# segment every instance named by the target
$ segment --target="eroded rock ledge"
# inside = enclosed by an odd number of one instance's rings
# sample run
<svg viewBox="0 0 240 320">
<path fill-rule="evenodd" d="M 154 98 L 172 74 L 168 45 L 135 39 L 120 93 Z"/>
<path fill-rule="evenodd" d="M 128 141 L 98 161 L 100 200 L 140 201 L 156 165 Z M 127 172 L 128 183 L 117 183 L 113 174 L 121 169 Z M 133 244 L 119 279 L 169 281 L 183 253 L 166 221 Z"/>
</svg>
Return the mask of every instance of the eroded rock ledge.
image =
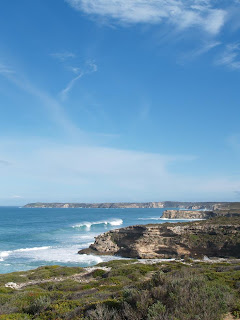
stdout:
<svg viewBox="0 0 240 320">
<path fill-rule="evenodd" d="M 206 211 L 178 210 L 165 210 L 163 213 L 162 218 L 167 219 L 208 219 L 216 217 L 230 217 L 239 216 L 240 218 L 240 209 L 220 209 L 216 210 L 210 211 Z"/>
<path fill-rule="evenodd" d="M 80 254 L 116 255 L 124 257 L 149 259 L 152 258 L 181 258 L 185 257 L 200 258 L 204 256 L 213 257 L 222 257 L 229 258 L 231 257 L 240 258 L 240 217 L 234 217 L 230 218 L 218 218 L 202 221 L 179 223 L 169 223 L 131 226 L 107 232 L 96 237 L 95 242 L 87 249 L 79 250 Z"/>
<path fill-rule="evenodd" d="M 211 218 L 215 216 L 214 212 L 210 211 L 198 211 L 180 210 L 165 210 L 163 213 L 162 218 L 167 219 L 207 219 Z"/>
</svg>

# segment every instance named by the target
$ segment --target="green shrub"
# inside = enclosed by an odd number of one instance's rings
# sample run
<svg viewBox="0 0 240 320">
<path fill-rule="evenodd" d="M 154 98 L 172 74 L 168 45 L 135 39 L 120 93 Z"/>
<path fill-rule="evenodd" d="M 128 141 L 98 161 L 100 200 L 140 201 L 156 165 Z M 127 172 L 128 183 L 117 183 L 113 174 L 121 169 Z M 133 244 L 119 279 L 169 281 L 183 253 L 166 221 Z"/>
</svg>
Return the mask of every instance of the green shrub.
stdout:
<svg viewBox="0 0 240 320">
<path fill-rule="evenodd" d="M 166 306 L 161 303 L 163 302 L 158 301 L 148 308 L 147 319 L 150 320 L 160 320 L 167 319 L 166 316 Z"/>
<path fill-rule="evenodd" d="M 38 314 L 44 311 L 50 306 L 51 302 L 51 300 L 49 296 L 41 296 L 31 302 L 29 306 L 25 309 L 25 312 L 33 315 Z"/>
<path fill-rule="evenodd" d="M 33 318 L 29 315 L 22 313 L 13 313 L 15 314 L 5 315 L 0 315 L 0 319 L 3 320 L 29 320 Z"/>
<path fill-rule="evenodd" d="M 99 304 L 98 304 L 95 309 L 87 311 L 85 320 L 113 320 L 115 312 L 112 310 L 111 310 L 106 306 Z"/>
<path fill-rule="evenodd" d="M 167 262 L 150 265 L 138 263 L 134 263 L 130 260 L 118 260 L 103 264 L 112 268 L 109 272 L 98 269 L 93 272 L 90 277 L 86 277 L 83 283 L 64 276 L 80 273 L 83 268 L 71 268 L 55 266 L 43 267 L 30 271 L 0 276 L 3 282 L 14 282 L 13 279 L 20 279 L 19 282 L 29 281 L 30 277 L 37 279 L 53 278 L 52 282 L 39 283 L 25 287 L 19 291 L 1 286 L 0 289 L 0 320 L 27 320 L 31 319 L 38 320 L 77 320 L 81 319 L 142 320 L 221 320 L 224 314 L 230 312 L 237 317 L 240 313 L 239 299 L 240 295 L 240 264 L 218 263 L 211 264 L 191 262 L 191 266 L 176 262 Z M 54 277 L 63 277 L 62 281 L 54 281 Z"/>
<path fill-rule="evenodd" d="M 92 275 L 94 278 L 101 277 L 106 274 L 106 271 L 105 271 L 101 269 L 96 269 L 92 274 Z"/>
</svg>

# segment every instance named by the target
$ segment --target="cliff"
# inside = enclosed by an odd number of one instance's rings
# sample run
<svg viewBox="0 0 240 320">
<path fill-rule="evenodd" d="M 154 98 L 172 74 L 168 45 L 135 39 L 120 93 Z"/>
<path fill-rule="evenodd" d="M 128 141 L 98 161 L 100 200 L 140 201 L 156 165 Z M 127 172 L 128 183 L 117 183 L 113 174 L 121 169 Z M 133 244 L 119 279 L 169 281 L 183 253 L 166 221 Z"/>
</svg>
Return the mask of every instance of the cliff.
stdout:
<svg viewBox="0 0 240 320">
<path fill-rule="evenodd" d="M 95 254 L 102 255 L 106 254 L 132 258 L 181 258 L 185 257 L 200 258 L 204 256 L 213 257 L 233 257 L 240 258 L 240 217 L 232 218 L 218 218 L 201 221 L 182 223 L 173 223 L 155 224 L 131 226 L 107 232 L 96 237 L 95 242 L 87 249 L 80 250 L 79 253 Z"/>
<path fill-rule="evenodd" d="M 24 207 L 27 208 L 163 208 L 165 203 L 161 202 L 155 202 L 135 203 L 127 203 L 124 202 L 120 203 L 30 203 L 25 205 Z"/>
<path fill-rule="evenodd" d="M 212 211 L 199 211 L 179 210 L 165 210 L 163 213 L 162 218 L 167 219 L 209 219 L 215 217 L 229 217 L 240 216 L 240 209 L 231 209 L 223 208 L 225 209 L 220 209 Z"/>
<path fill-rule="evenodd" d="M 206 210 L 211 210 L 215 209 L 224 208 L 224 210 L 229 210 L 233 204 L 239 208 L 240 208 L 240 203 L 216 202 L 186 202 L 166 201 L 161 202 L 145 202 L 141 203 L 133 202 L 108 203 L 44 203 L 40 202 L 27 204 L 23 207 L 28 208 L 181 208 L 197 210 L 203 209 Z"/>
<path fill-rule="evenodd" d="M 215 216 L 213 212 L 211 211 L 198 211 L 180 210 L 165 210 L 163 213 L 162 218 L 167 219 L 207 219 Z"/>
</svg>

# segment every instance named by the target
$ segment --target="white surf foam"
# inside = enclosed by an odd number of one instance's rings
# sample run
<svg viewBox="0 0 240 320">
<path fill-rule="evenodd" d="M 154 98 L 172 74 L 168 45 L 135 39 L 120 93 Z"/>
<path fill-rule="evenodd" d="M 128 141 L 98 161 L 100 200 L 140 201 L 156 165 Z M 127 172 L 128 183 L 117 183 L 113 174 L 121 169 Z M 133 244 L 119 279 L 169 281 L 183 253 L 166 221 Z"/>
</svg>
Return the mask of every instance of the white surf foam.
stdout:
<svg viewBox="0 0 240 320">
<path fill-rule="evenodd" d="M 50 246 L 42 246 L 44 247 L 39 247 L 27 248 L 23 248 L 14 250 L 14 252 L 23 252 L 34 251 L 45 250 L 50 248 Z"/>
<path fill-rule="evenodd" d="M 22 248 L 13 250 L 5 251 L 0 252 L 0 261 L 3 261 L 8 257 L 14 254 L 14 253 L 23 252 L 36 251 L 49 249 L 51 247 L 45 246 L 44 247 L 40 247 L 26 248 Z"/>
<path fill-rule="evenodd" d="M 72 226 L 72 228 L 87 228 L 85 229 L 90 230 L 93 225 L 102 225 L 102 224 L 106 226 L 108 225 L 115 226 L 119 226 L 123 224 L 123 220 L 121 219 L 109 219 L 111 220 L 97 221 L 89 222 L 85 222 L 78 224 Z"/>
<path fill-rule="evenodd" d="M 31 259 L 36 261 L 37 260 L 49 262 L 60 263 L 69 263 L 90 264 L 95 264 L 101 262 L 102 262 L 102 260 L 99 256 L 87 255 L 79 255 L 77 252 L 79 251 L 80 247 L 76 245 L 72 246 L 62 247 L 53 247 L 46 250 L 44 250 L 40 252 L 34 251 L 26 253 L 25 257 L 27 257 Z M 87 245 L 83 247 L 89 247 L 89 244 L 87 244 Z"/>
<path fill-rule="evenodd" d="M 88 247 L 92 242 L 88 242 L 90 243 L 85 243 L 80 246 L 78 245 L 74 245 L 62 247 L 47 247 L 49 246 L 42 247 L 24 248 L 8 251 L 4 251 L 0 252 L 0 261 L 3 261 L 8 258 L 14 259 L 16 262 L 23 259 L 27 259 L 28 263 L 32 262 L 36 263 L 37 261 L 47 263 L 45 264 L 51 263 L 50 264 L 54 263 L 59 264 L 77 264 L 81 266 L 85 266 L 94 265 L 104 261 L 112 260 L 112 257 L 105 257 L 90 255 L 85 254 L 81 255 L 77 253 L 80 249 Z"/>
<path fill-rule="evenodd" d="M 4 257 L 5 258 L 9 256 L 9 251 L 4 251 L 0 252 L 0 261 L 4 261 Z"/>
<path fill-rule="evenodd" d="M 149 217 L 147 218 L 138 218 L 138 220 L 163 220 L 159 217 Z"/>
</svg>

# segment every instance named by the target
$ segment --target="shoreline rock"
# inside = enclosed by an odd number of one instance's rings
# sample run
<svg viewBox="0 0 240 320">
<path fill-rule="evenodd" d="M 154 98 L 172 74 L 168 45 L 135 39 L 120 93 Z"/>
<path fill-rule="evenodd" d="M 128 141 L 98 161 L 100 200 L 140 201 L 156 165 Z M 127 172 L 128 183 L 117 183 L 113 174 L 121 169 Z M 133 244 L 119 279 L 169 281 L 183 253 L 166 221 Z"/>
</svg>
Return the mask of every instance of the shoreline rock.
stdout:
<svg viewBox="0 0 240 320">
<path fill-rule="evenodd" d="M 217 218 L 201 221 L 178 223 L 153 224 L 132 226 L 109 231 L 96 237 L 94 244 L 91 244 L 89 248 L 81 250 L 77 253 L 82 254 L 110 255 L 119 256 L 129 258 L 151 259 L 160 258 L 184 258 L 188 257 L 193 258 L 202 258 L 205 256 L 211 257 L 232 258 L 240 258 L 240 217 L 235 217 L 231 218 Z"/>
<path fill-rule="evenodd" d="M 180 210 L 165 210 L 163 213 L 162 218 L 167 219 L 208 219 L 214 217 L 215 215 L 213 211 L 198 211 Z"/>
<path fill-rule="evenodd" d="M 165 210 L 163 213 L 162 218 L 167 219 L 208 219 L 218 217 L 229 217 L 240 216 L 240 209 L 220 209 L 216 210 L 210 211 L 203 210 L 205 211 L 179 210 Z"/>
</svg>

